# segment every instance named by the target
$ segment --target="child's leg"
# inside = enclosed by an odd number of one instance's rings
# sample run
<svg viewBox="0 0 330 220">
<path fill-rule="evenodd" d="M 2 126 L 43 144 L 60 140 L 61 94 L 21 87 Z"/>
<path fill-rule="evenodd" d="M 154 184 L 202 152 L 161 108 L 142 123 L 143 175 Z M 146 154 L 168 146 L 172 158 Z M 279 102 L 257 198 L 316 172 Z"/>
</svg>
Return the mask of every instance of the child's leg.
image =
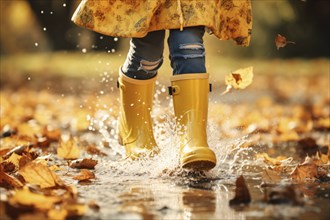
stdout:
<svg viewBox="0 0 330 220">
<path fill-rule="evenodd" d="M 171 30 L 168 40 L 169 47 L 170 53 L 171 66 L 172 66 L 174 75 L 178 74 L 187 73 L 206 73 L 205 62 L 205 51 L 203 43 L 203 36 L 205 31 L 203 25 L 198 27 L 188 27 L 183 29 L 183 31 L 177 30 Z"/>
<path fill-rule="evenodd" d="M 143 80 L 141 79 L 148 79 L 152 78 L 157 74 L 157 70 L 159 69 L 163 62 L 163 56 L 165 31 L 160 29 L 160 31 L 156 31 L 148 33 L 145 37 L 141 38 L 132 38 L 130 42 L 130 48 L 125 62 L 122 68 L 122 72 L 127 76 L 131 78 Z"/>
<path fill-rule="evenodd" d="M 216 164 L 216 157 L 214 153 L 209 147 L 207 141 L 207 131 L 208 95 L 210 88 L 208 80 L 209 74 L 206 74 L 205 61 L 205 52 L 203 44 L 204 27 L 192 27 L 186 28 L 181 32 L 178 30 L 171 30 L 168 41 L 170 50 L 170 57 L 174 75 L 171 79 L 171 83 L 170 92 L 173 97 L 173 104 L 177 122 L 178 134 L 180 138 L 180 158 L 182 167 L 187 168 L 206 170 L 213 168 Z"/>
<path fill-rule="evenodd" d="M 120 91 L 120 113 L 118 125 L 118 139 L 119 143 L 125 146 L 126 152 L 126 156 L 133 158 L 139 158 L 154 154 L 158 152 L 158 148 L 153 133 L 152 124 L 152 119 L 150 115 L 152 108 L 154 93 L 154 89 L 157 71 L 163 62 L 163 55 L 165 31 L 157 31 L 151 32 L 145 37 L 141 38 L 133 38 L 130 43 L 130 49 L 125 62 L 119 72 L 118 84 Z"/>
</svg>

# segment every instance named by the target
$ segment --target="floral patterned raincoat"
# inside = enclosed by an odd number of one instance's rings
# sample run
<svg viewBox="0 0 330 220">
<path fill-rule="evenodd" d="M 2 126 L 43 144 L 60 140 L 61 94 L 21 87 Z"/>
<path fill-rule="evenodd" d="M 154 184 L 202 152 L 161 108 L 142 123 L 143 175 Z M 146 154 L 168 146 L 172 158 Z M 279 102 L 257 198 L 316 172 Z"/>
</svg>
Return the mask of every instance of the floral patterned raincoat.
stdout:
<svg viewBox="0 0 330 220">
<path fill-rule="evenodd" d="M 83 0 L 80 4 L 73 15 L 72 20 L 78 25 L 106 35 L 120 37 L 144 37 L 148 32 L 163 29 L 180 29 L 191 26 L 204 26 L 217 37 L 222 40 L 234 39 L 238 45 L 246 46 L 249 44 L 252 25 L 252 19 L 251 4 L 250 0 Z"/>
</svg>

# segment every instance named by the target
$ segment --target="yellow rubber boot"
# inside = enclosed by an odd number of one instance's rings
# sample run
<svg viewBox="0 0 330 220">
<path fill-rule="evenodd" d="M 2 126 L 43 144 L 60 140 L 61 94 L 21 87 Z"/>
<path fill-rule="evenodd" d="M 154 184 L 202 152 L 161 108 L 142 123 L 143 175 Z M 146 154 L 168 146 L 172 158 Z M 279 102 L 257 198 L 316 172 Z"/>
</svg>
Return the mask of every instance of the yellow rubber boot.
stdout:
<svg viewBox="0 0 330 220">
<path fill-rule="evenodd" d="M 159 151 L 154 138 L 152 127 L 152 120 L 150 114 L 152 108 L 154 92 L 154 88 L 156 77 L 146 80 L 138 80 L 127 77 L 120 70 L 120 75 L 118 81 L 118 86 L 120 90 L 120 114 L 118 128 L 118 140 L 121 145 L 125 146 L 127 156 L 133 159 L 141 158 L 147 156 L 152 156 Z"/>
<path fill-rule="evenodd" d="M 180 150 L 181 166 L 184 168 L 191 168 L 197 170 L 208 170 L 213 168 L 216 164 L 216 157 L 213 151 L 208 147 L 206 130 L 207 126 L 208 104 L 208 95 L 210 88 L 208 80 L 209 74 L 204 73 L 202 74 L 184 74 L 173 76 L 171 80 L 170 94 L 172 94 L 178 132 L 180 139 Z"/>
</svg>

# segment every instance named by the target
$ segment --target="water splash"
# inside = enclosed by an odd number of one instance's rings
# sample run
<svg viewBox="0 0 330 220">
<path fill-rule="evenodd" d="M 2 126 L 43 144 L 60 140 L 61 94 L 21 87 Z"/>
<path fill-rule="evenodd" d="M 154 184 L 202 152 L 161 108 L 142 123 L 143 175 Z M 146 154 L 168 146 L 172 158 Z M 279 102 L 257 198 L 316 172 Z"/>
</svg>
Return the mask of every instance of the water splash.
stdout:
<svg viewBox="0 0 330 220">
<path fill-rule="evenodd" d="M 154 108 L 151 114 L 154 122 L 153 128 L 156 141 L 160 149 L 160 153 L 152 158 L 144 158 L 133 161 L 126 158 L 124 147 L 118 144 L 118 135 L 117 131 L 118 119 L 117 121 L 118 112 L 109 111 L 109 109 L 99 109 L 90 121 L 94 131 L 98 131 L 102 137 L 102 142 L 106 142 L 110 148 L 109 152 L 113 159 L 107 158 L 102 165 L 107 167 L 107 169 L 111 169 L 113 175 L 129 176 L 154 178 L 161 177 L 169 178 L 174 177 L 192 177 L 199 174 L 191 174 L 191 172 L 180 169 L 179 158 L 179 139 L 176 133 L 176 128 L 171 99 L 166 99 L 165 86 L 158 82 L 156 86 Z M 209 118 L 208 128 L 208 141 L 210 146 L 215 153 L 217 157 L 218 162 L 215 168 L 208 172 L 202 172 L 199 177 L 215 178 L 232 176 L 242 172 L 243 167 L 248 164 L 252 164 L 250 160 L 246 159 L 248 154 L 251 149 L 240 147 L 249 141 L 247 136 L 243 136 L 235 139 L 223 140 L 219 134 L 220 127 L 216 122 L 216 118 Z"/>
</svg>

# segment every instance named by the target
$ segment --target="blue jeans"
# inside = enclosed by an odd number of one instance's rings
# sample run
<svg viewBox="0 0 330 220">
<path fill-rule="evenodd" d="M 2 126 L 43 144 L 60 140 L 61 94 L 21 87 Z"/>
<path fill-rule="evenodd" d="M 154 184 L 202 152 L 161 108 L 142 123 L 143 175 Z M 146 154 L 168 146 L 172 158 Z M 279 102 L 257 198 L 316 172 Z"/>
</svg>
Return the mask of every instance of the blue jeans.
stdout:
<svg viewBox="0 0 330 220">
<path fill-rule="evenodd" d="M 204 26 L 199 26 L 197 27 L 186 27 L 181 31 L 177 29 L 173 30 L 170 30 L 168 41 L 170 56 L 171 66 L 173 70 L 173 75 L 189 73 L 206 73 L 205 60 L 205 49 L 203 44 Z M 149 32 L 144 38 L 132 38 L 130 42 L 130 48 L 125 62 L 122 68 L 122 72 L 129 77 L 136 79 L 150 79 L 157 75 L 157 71 L 161 66 L 163 62 L 163 54 L 164 46 L 165 30 L 161 30 L 159 31 Z"/>
</svg>

